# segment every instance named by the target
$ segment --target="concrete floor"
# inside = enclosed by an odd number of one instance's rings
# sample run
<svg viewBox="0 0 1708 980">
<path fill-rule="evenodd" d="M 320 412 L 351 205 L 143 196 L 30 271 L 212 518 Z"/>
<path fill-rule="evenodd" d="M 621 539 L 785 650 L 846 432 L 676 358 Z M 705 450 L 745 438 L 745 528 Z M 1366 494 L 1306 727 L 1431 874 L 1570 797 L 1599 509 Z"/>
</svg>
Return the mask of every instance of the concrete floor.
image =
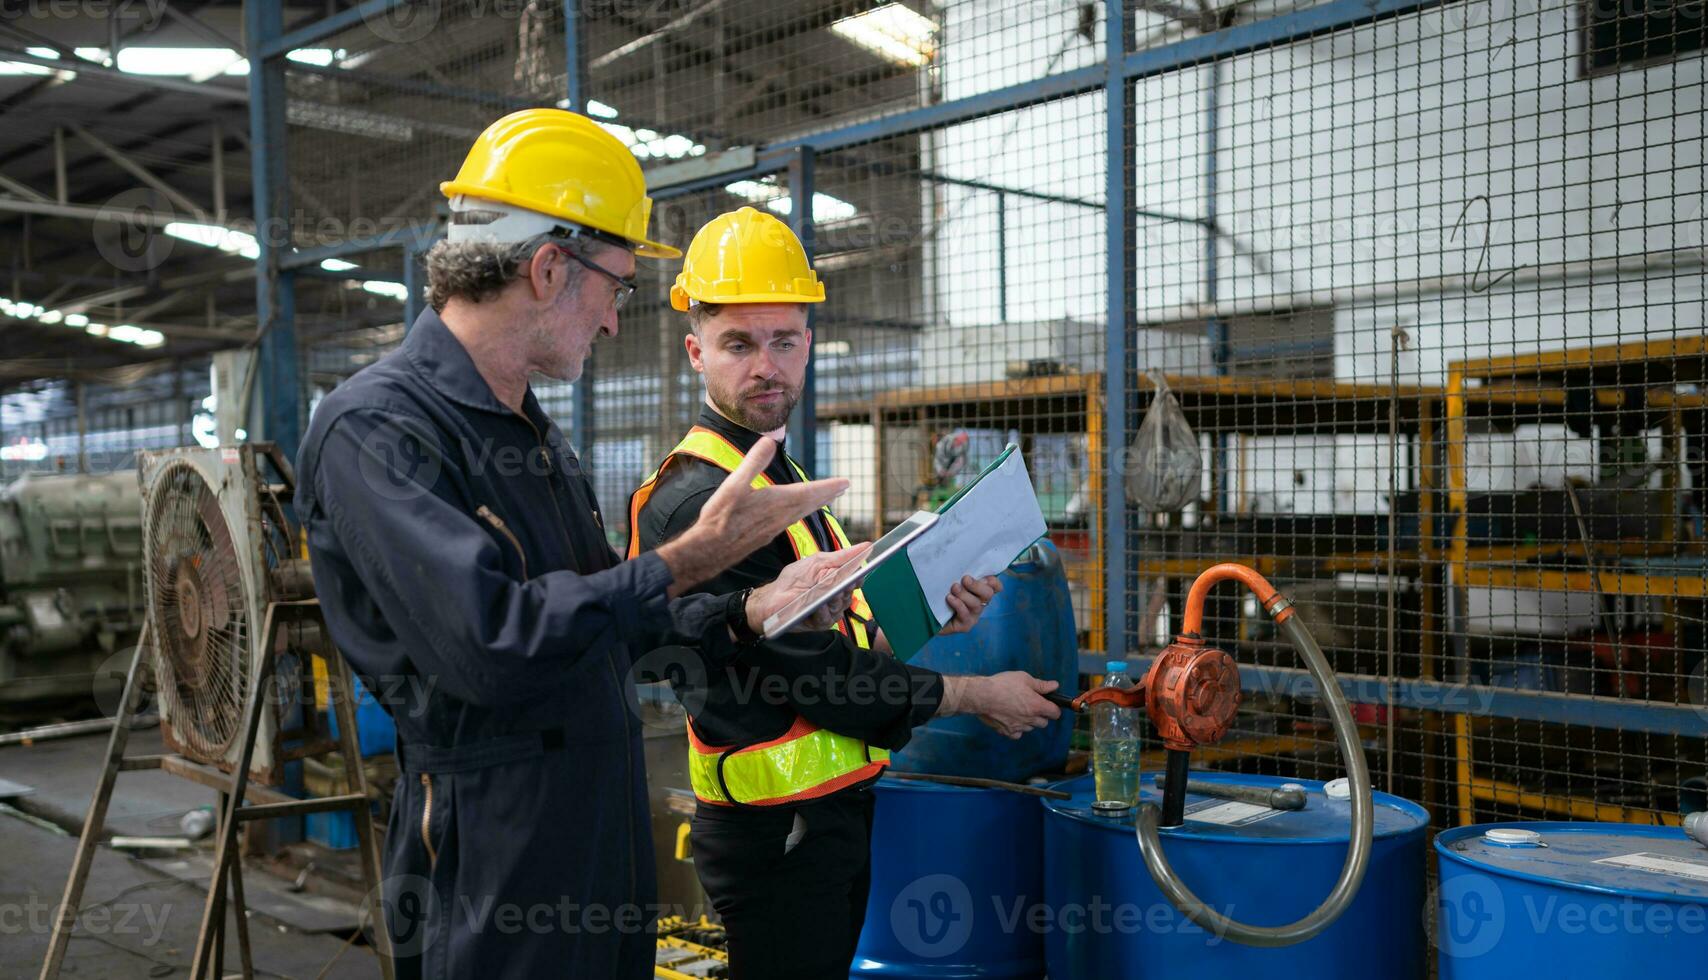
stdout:
<svg viewBox="0 0 1708 980">
<path fill-rule="evenodd" d="M 33 787 L 35 792 L 7 801 L 20 810 L 58 825 L 52 830 L 12 813 L 0 812 L 0 980 L 36 977 L 45 954 L 51 929 L 51 911 L 61 898 L 77 842 L 75 836 L 96 783 L 108 740 L 104 734 L 0 749 L 0 778 Z M 210 864 L 206 845 L 198 852 L 147 859 L 100 847 L 82 901 L 83 912 L 62 971 L 67 977 L 186 977 L 200 923 Z M 357 916 L 353 906 L 328 897 L 292 892 L 288 883 L 250 866 L 244 876 L 251 909 L 249 925 L 256 975 L 311 980 L 331 962 L 326 978 L 367 978 L 380 976 L 376 960 L 367 947 L 343 942 Z M 213 791 L 159 772 L 121 773 L 107 819 L 108 834 L 176 835 L 179 814 L 214 802 Z M 161 751 L 157 731 L 133 732 L 127 755 L 139 755 Z M 226 974 L 239 970 L 234 926 L 228 927 Z"/>
</svg>

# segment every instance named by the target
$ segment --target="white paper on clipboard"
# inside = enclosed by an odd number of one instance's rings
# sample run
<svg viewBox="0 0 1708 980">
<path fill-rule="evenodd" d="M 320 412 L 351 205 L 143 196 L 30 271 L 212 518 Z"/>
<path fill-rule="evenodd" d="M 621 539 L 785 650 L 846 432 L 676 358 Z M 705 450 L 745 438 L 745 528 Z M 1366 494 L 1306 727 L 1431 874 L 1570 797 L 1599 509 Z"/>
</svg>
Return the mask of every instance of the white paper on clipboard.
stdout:
<svg viewBox="0 0 1708 980">
<path fill-rule="evenodd" d="M 947 624 L 955 617 L 945 601 L 952 587 L 966 574 L 976 579 L 998 574 L 1048 530 L 1021 454 L 1013 445 L 998 464 L 947 506 L 933 531 L 908 548 L 909 559 L 930 609 L 938 624 Z"/>
</svg>

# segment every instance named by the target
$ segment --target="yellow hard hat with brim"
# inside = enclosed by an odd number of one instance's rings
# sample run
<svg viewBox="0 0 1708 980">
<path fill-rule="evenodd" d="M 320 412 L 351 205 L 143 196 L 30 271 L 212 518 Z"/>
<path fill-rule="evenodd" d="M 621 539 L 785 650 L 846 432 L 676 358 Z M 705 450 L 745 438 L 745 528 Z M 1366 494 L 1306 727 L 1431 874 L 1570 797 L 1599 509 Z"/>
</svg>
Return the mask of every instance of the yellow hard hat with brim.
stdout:
<svg viewBox="0 0 1708 980">
<path fill-rule="evenodd" d="M 689 245 L 683 267 L 670 292 L 671 306 L 684 312 L 694 303 L 727 304 L 752 303 L 819 303 L 825 300 L 824 286 L 812 268 L 802 244 L 789 226 L 779 218 L 747 206 L 715 217 L 698 232 Z"/>
<path fill-rule="evenodd" d="M 440 191 L 457 205 L 460 198 L 508 205 L 567 222 L 571 231 L 582 229 L 626 246 L 645 258 L 677 258 L 682 252 L 647 237 L 652 203 L 637 159 L 615 136 L 585 116 L 564 110 L 540 108 L 512 112 L 493 123 L 476 139 L 454 180 L 441 183 Z"/>
</svg>

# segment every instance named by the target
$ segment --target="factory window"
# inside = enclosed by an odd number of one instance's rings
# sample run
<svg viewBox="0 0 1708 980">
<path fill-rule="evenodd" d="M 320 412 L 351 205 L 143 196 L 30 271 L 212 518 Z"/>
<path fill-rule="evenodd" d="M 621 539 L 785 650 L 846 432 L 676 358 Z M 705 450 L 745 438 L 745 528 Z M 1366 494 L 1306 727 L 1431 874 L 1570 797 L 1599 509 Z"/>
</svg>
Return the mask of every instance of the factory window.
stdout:
<svg viewBox="0 0 1708 980">
<path fill-rule="evenodd" d="M 1708 34 L 1708 0 L 1585 0 L 1582 7 L 1582 72 L 1587 75 L 1616 70 L 1623 67 L 1651 64 L 1704 49 Z"/>
</svg>

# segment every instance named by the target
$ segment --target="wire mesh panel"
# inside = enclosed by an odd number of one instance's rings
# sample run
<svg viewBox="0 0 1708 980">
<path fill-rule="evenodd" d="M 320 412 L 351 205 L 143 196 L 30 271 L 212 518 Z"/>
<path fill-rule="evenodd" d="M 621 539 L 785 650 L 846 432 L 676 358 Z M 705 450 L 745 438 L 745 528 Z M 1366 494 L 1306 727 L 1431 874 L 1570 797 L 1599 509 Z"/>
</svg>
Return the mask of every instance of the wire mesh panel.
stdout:
<svg viewBox="0 0 1708 980">
<path fill-rule="evenodd" d="M 454 177 L 472 142 L 489 123 L 515 108 L 556 105 L 565 96 L 565 50 L 562 6 L 539 3 L 495 4 L 470 0 L 456 3 L 406 4 L 369 16 L 313 49 L 295 53 L 287 65 L 289 234 L 296 247 L 307 248 L 389 236 L 389 245 L 364 254 L 344 255 L 304 268 L 296 278 L 296 317 L 307 403 L 402 340 L 407 289 L 404 265 L 436 239 L 444 202 L 438 184 Z"/>
<path fill-rule="evenodd" d="M 843 505 L 852 525 L 871 535 L 893 526 L 914 511 L 939 504 L 1012 443 L 1020 446 L 1057 545 L 1065 552 L 1083 640 L 1093 643 L 1100 578 L 1093 541 L 1100 473 L 1102 331 L 1098 323 L 1105 293 L 1101 95 L 1094 94 L 1027 107 L 956 126 L 864 145 L 824 156 L 818 163 L 818 260 L 829 300 L 815 316 L 820 420 L 827 424 L 835 473 L 855 481 Z M 1079 43 L 1070 29 L 1053 43 Z"/>
<path fill-rule="evenodd" d="M 1137 84 L 1137 269 L 1135 430 L 1161 384 L 1172 389 L 1198 439 L 1203 477 L 1197 499 L 1173 514 L 1139 512 L 1135 590 L 1127 610 L 1134 648 L 1152 647 L 1177 629 L 1182 588 L 1211 561 L 1231 556 L 1256 566 L 1291 594 L 1352 689 L 1378 785 L 1430 805 L 1436 826 L 1487 819 L 1567 817 L 1677 823 L 1679 807 L 1699 807 L 1703 762 L 1701 557 L 1693 410 L 1703 365 L 1702 59 L 1684 53 L 1701 35 L 1648 17 L 1641 38 L 1605 26 L 1625 16 L 1590 4 L 1494 4 L 1453 4 L 1144 79 Z M 1341 768 L 1310 687 L 1253 602 L 1229 594 L 1211 603 L 1208 627 L 1247 667 L 1248 701 L 1224 765 L 1326 778 Z"/>
<path fill-rule="evenodd" d="M 578 6 L 588 112 L 632 148 L 658 195 L 656 237 L 681 247 L 712 217 L 747 204 L 796 221 L 807 208 L 827 302 L 813 311 L 818 472 L 854 481 L 838 508 L 853 534 L 870 537 L 944 497 L 1010 442 L 1019 443 L 1070 577 L 1084 665 L 1122 654 L 1142 665 L 1180 630 L 1184 592 L 1201 569 L 1226 558 L 1253 565 L 1289 593 L 1346 680 L 1379 787 L 1427 804 L 1435 826 L 1503 817 L 1563 817 L 1675 823 L 1679 809 L 1704 804 L 1703 523 L 1704 210 L 1702 21 L 1689 4 L 1650 10 L 1586 0 L 1425 5 L 1308 3 L 1130 4 L 1119 107 L 1105 98 L 1105 11 L 1099 3 L 712 3 Z M 403 6 L 326 42 L 331 63 L 290 66 L 292 192 L 296 208 L 347 238 L 433 222 L 445 180 L 481 127 L 512 107 L 559 104 L 569 89 L 562 6 L 461 3 Z M 692 423 L 703 395 L 666 296 L 678 264 L 641 261 L 639 291 L 592 360 L 592 470 L 615 544 L 626 539 L 626 495 Z M 1317 694 L 1265 616 L 1246 596 L 1216 594 L 1206 630 L 1243 664 L 1247 699 L 1232 736 L 1198 763 L 1323 779 L 1342 770 Z M 308 384 L 323 391 L 400 340 L 402 250 L 388 247 L 300 273 L 298 311 Z M 1191 431 L 1174 476 L 1187 496 L 1164 507 L 1136 492 L 1148 457 L 1131 451 L 1148 415 L 1168 403 Z M 569 419 L 575 389 L 546 381 L 535 387 L 549 414 Z M 796 201 L 789 165 L 810 166 L 811 201 Z M 304 219 L 295 241 L 313 245 L 320 230 Z M 1109 222 L 1111 174 L 1124 210 Z M 1117 540 L 1128 563 L 1108 567 Z"/>
</svg>

